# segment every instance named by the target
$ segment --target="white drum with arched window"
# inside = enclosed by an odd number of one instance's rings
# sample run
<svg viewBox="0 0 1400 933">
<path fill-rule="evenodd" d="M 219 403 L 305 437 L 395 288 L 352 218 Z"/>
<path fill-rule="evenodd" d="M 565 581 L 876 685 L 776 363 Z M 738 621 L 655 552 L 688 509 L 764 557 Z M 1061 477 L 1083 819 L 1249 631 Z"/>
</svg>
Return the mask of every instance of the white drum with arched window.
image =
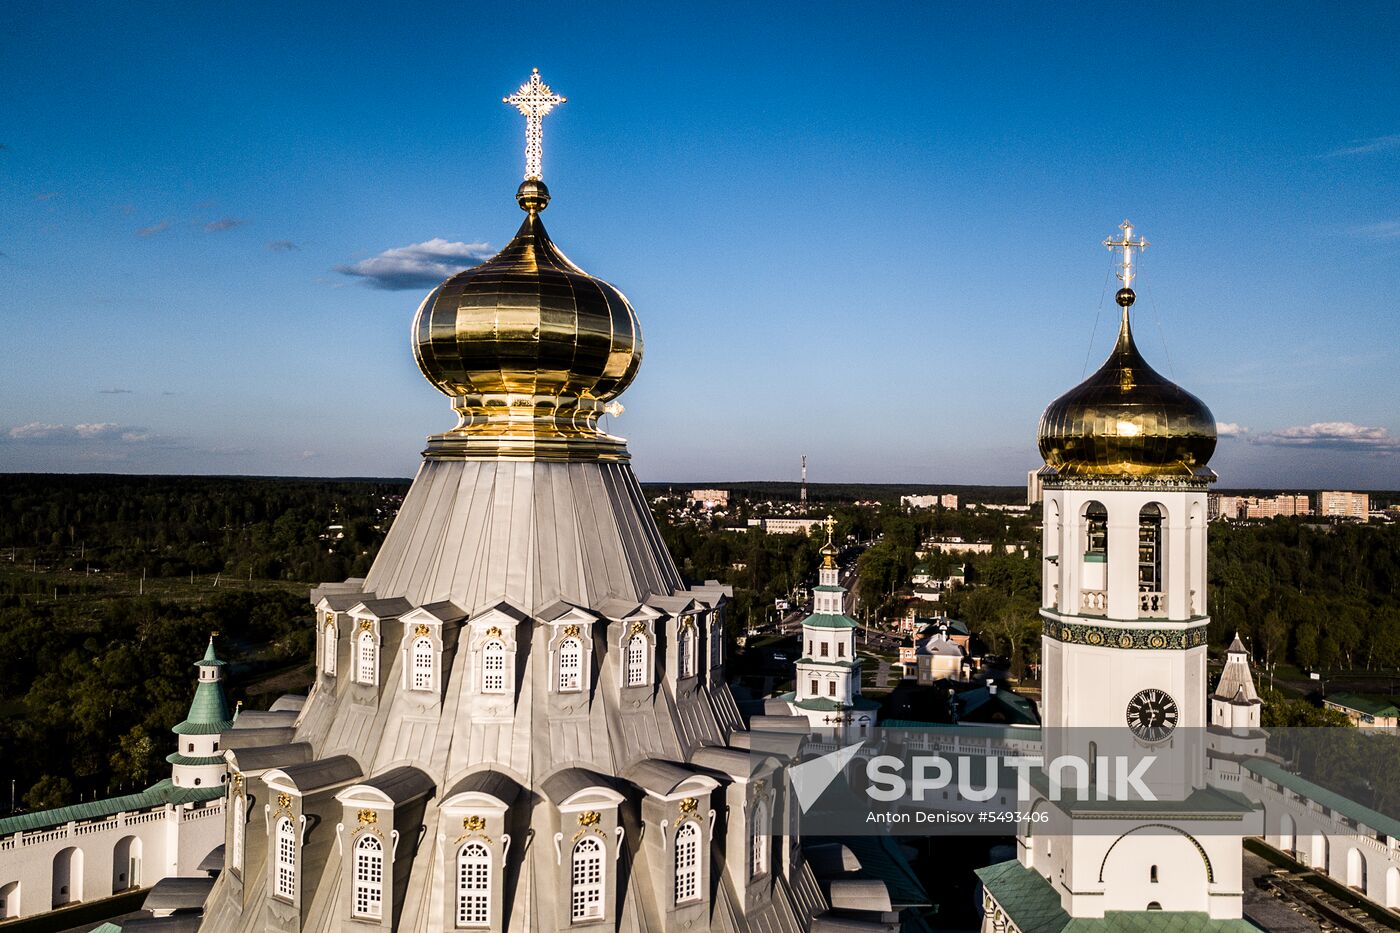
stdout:
<svg viewBox="0 0 1400 933">
<path fill-rule="evenodd" d="M 563 692 L 574 692 L 582 689 L 582 668 L 583 648 L 580 639 L 571 636 L 563 640 L 560 644 L 558 652 L 558 691 Z"/>
<path fill-rule="evenodd" d="M 365 630 L 360 633 L 357 640 L 357 671 L 356 678 L 360 684 L 373 685 L 377 683 L 377 645 L 374 633 L 370 630 Z"/>
<path fill-rule="evenodd" d="M 383 898 L 384 846 L 375 835 L 366 832 L 356 841 L 354 849 L 352 909 L 354 916 L 371 919 L 379 919 L 382 915 Z"/>
<path fill-rule="evenodd" d="M 694 820 L 685 820 L 678 826 L 675 837 L 675 864 L 674 893 L 675 903 L 680 904 L 697 899 L 700 895 L 700 862 L 699 858 L 700 828 Z"/>
<path fill-rule="evenodd" d="M 483 693 L 498 694 L 506 692 L 506 651 L 504 643 L 500 640 L 493 638 L 484 643 L 481 650 L 482 673 L 481 688 Z"/>
<path fill-rule="evenodd" d="M 647 639 L 641 633 L 632 634 L 628 642 L 626 652 L 626 683 L 628 687 L 642 686 L 647 683 L 647 666 L 648 646 Z"/>
<path fill-rule="evenodd" d="M 434 651 L 431 639 L 425 635 L 419 635 L 412 641 L 411 652 L 412 689 L 419 690 L 432 690 L 434 685 Z"/>
<path fill-rule="evenodd" d="M 274 889 L 276 896 L 288 900 L 294 900 L 296 892 L 296 844 L 294 824 L 288 816 L 282 816 L 276 824 L 274 845 L 275 849 L 275 866 Z"/>
<path fill-rule="evenodd" d="M 571 919 L 575 922 L 602 918 L 604 907 L 603 894 L 605 878 L 604 848 L 598 837 L 589 835 L 582 838 L 574 847 L 571 859 Z"/>
<path fill-rule="evenodd" d="M 456 867 L 456 922 L 458 927 L 469 927 L 486 926 L 490 923 L 491 867 L 490 852 L 484 844 L 478 841 L 467 841 L 458 852 Z"/>
</svg>

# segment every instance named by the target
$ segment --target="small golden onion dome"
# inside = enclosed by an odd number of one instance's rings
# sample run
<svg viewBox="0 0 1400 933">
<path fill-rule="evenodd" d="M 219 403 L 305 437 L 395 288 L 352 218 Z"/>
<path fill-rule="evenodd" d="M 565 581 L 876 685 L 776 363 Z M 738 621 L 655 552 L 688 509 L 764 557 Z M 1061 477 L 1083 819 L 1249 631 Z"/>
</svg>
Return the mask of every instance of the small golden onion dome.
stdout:
<svg viewBox="0 0 1400 933">
<path fill-rule="evenodd" d="M 544 182 L 531 179 L 521 185 L 516 198 L 528 215 L 511 242 L 490 260 L 452 276 L 427 296 L 417 312 L 413 330 L 415 359 L 426 378 L 448 397 L 501 395 L 560 396 L 601 401 L 613 399 L 630 384 L 640 365 L 643 347 L 638 319 L 626 297 L 614 286 L 583 271 L 566 257 L 550 239 L 539 217 L 550 198 Z"/>
<path fill-rule="evenodd" d="M 1117 297 L 1124 310 L 1118 341 L 1106 362 L 1088 379 L 1050 404 L 1041 417 L 1038 435 L 1039 449 L 1047 465 L 1064 477 L 1190 477 L 1204 470 L 1217 444 L 1214 415 L 1202 401 L 1153 370 L 1140 355 L 1131 333 L 1128 308 L 1132 302 L 1131 291 Z"/>
</svg>

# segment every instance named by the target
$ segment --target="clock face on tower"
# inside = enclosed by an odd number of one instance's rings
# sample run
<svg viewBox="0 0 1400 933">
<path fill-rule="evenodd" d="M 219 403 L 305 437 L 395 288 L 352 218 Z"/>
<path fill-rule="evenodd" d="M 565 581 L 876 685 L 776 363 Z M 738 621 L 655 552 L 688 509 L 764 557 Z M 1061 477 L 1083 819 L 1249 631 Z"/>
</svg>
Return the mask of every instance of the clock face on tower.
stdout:
<svg viewBox="0 0 1400 933">
<path fill-rule="evenodd" d="M 1167 739 L 1177 726 L 1179 711 L 1175 701 L 1167 692 L 1156 689 L 1145 689 L 1133 696 L 1128 705 L 1126 713 L 1127 723 L 1134 735 L 1147 742 L 1157 742 Z"/>
</svg>

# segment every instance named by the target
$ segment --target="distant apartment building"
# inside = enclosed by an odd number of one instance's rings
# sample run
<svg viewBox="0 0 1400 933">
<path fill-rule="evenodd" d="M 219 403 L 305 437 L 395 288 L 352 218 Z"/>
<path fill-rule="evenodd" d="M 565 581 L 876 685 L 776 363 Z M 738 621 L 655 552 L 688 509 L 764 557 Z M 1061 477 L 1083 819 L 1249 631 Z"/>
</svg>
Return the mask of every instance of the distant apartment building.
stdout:
<svg viewBox="0 0 1400 933">
<path fill-rule="evenodd" d="M 939 497 L 936 495 L 909 495 L 905 496 L 901 496 L 900 502 L 902 506 L 908 509 L 928 509 L 933 508 L 938 505 Z"/>
<path fill-rule="evenodd" d="M 1283 494 L 1271 497 L 1221 497 L 1219 509 L 1220 517 L 1233 518 L 1260 519 L 1266 518 L 1306 516 L 1312 514 L 1308 496 L 1304 494 Z M 1233 508 L 1227 508 L 1227 500 L 1233 501 Z"/>
<path fill-rule="evenodd" d="M 924 548 L 928 551 L 933 551 L 951 554 L 977 554 L 992 553 L 993 545 L 987 542 L 968 542 L 959 537 L 952 537 L 934 538 L 924 543 Z"/>
<path fill-rule="evenodd" d="M 1322 491 L 1317 494 L 1317 515 L 1325 517 L 1337 517 L 1358 519 L 1366 522 L 1369 518 L 1370 504 L 1369 494 L 1343 491 Z"/>
<path fill-rule="evenodd" d="M 944 494 L 939 497 L 939 504 L 942 508 L 949 509 L 958 509 L 958 496 L 955 494 Z"/>
<path fill-rule="evenodd" d="M 1043 482 L 1041 478 L 1039 469 L 1033 469 L 1028 471 L 1027 476 L 1027 506 L 1033 506 L 1040 503 L 1043 498 Z"/>
<path fill-rule="evenodd" d="M 823 524 L 823 518 L 765 518 L 761 520 L 764 531 L 770 534 L 790 534 L 801 533 L 810 534 L 812 528 Z"/>
<path fill-rule="evenodd" d="M 694 489 L 689 492 L 687 499 L 689 504 L 698 504 L 708 510 L 719 508 L 728 509 L 730 494 L 727 490 L 717 489 Z"/>
</svg>

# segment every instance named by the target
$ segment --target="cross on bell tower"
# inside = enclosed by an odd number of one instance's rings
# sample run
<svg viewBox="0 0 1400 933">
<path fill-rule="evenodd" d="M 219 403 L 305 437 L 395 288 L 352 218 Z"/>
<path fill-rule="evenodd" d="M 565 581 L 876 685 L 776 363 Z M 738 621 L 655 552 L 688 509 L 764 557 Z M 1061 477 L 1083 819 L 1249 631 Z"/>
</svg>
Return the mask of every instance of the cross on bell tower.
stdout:
<svg viewBox="0 0 1400 933">
<path fill-rule="evenodd" d="M 515 93 L 503 98 L 503 102 L 515 106 L 526 119 L 526 164 L 524 177 L 526 181 L 542 179 L 542 119 L 557 106 L 566 102 L 567 98 L 557 94 L 540 79 L 538 68 L 534 68 L 530 77 Z"/>
<path fill-rule="evenodd" d="M 1110 251 L 1121 250 L 1122 254 L 1121 268 L 1117 275 L 1123 283 L 1123 288 L 1131 290 L 1135 272 L 1133 265 L 1133 256 L 1135 249 L 1139 254 L 1150 245 L 1140 234 L 1136 241 L 1133 240 L 1134 227 L 1130 221 L 1125 219 L 1119 228 L 1122 232 L 1120 238 L 1116 240 L 1111 236 L 1104 240 L 1104 244 Z"/>
</svg>

